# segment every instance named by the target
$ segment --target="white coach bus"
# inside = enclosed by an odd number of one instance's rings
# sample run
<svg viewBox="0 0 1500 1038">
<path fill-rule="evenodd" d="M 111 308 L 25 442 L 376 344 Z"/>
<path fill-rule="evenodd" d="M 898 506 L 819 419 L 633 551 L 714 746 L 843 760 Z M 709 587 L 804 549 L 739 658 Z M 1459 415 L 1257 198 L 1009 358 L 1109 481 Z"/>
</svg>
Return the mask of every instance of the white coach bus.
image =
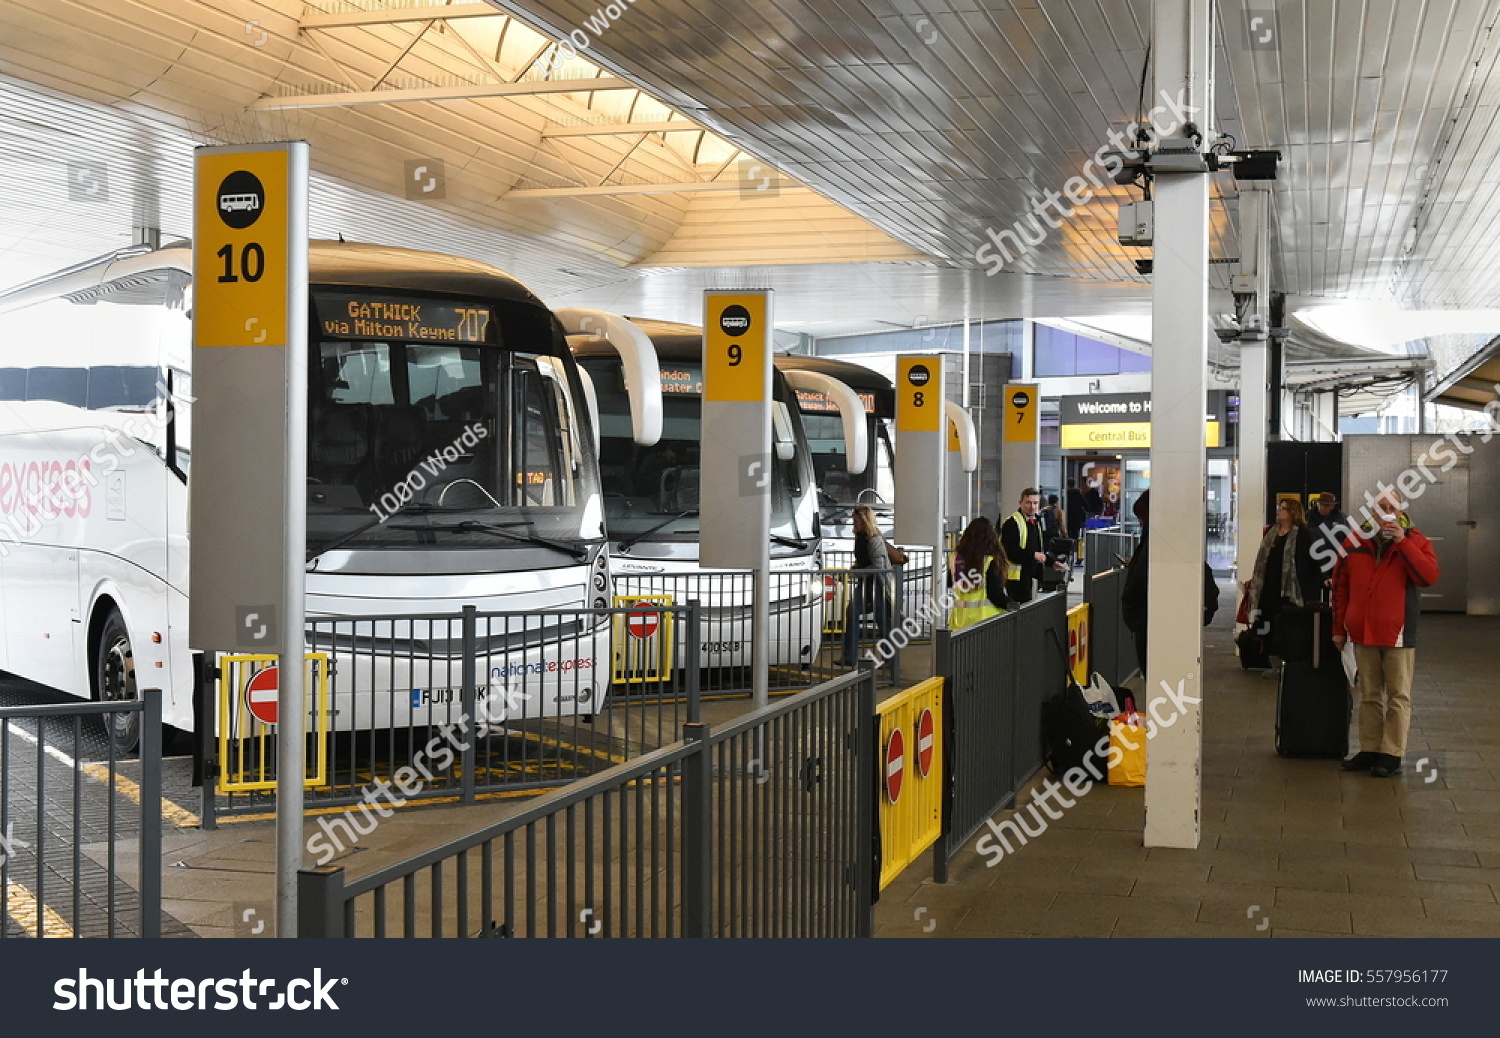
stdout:
<svg viewBox="0 0 1500 1038">
<path fill-rule="evenodd" d="M 467 259 L 368 245 L 312 241 L 308 396 L 307 597 L 310 649 L 334 652 L 334 730 L 451 721 L 460 665 L 456 626 L 437 635 L 393 619 L 329 628 L 317 618 L 452 614 L 471 604 L 481 612 L 586 609 L 608 605 L 609 583 L 594 438 L 577 368 L 556 317 L 525 287 L 495 268 Z M 133 247 L 0 294 L 0 668 L 81 697 L 133 698 L 139 688 L 162 687 L 166 722 L 193 728 L 193 669 L 188 637 L 188 496 L 192 423 L 215 420 L 191 403 L 191 247 L 184 243 L 152 251 Z M 608 624 L 579 616 L 573 622 L 536 619 L 480 631 L 480 686 L 523 688 L 525 717 L 594 712 L 607 691 Z M 133 747 L 137 726 L 123 723 L 110 736 Z M 362 653 L 356 634 L 376 636 L 380 655 Z M 497 721 L 506 709 L 492 697 L 486 711 Z"/>
<path fill-rule="evenodd" d="M 694 597 L 703 604 L 700 665 L 711 668 L 744 668 L 752 662 L 750 581 L 743 575 L 699 567 L 699 488 L 702 409 L 702 330 L 696 326 L 606 315 L 625 330 L 609 335 L 570 335 L 569 340 L 596 397 L 600 435 L 600 473 L 616 589 L 621 596 L 669 594 L 677 604 Z M 820 651 L 826 590 L 821 575 L 820 533 L 814 468 L 794 399 L 782 373 L 773 371 L 773 440 L 771 453 L 769 659 L 773 666 L 807 667 Z M 631 435 L 650 406 L 660 406 L 659 439 Z M 639 399 L 650 388 L 644 371 L 654 365 L 660 377 L 660 403 Z M 636 349 L 649 353 L 645 362 L 635 356 Z"/>
</svg>

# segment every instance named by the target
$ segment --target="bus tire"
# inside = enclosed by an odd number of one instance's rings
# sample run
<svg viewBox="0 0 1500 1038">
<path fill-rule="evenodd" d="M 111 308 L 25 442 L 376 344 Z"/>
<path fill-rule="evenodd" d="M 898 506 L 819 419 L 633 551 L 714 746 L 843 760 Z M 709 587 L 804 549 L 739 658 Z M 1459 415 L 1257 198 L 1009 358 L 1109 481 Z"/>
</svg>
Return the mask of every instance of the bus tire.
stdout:
<svg viewBox="0 0 1500 1038">
<path fill-rule="evenodd" d="M 102 623 L 91 666 L 95 698 L 101 702 L 139 699 L 132 649 L 127 628 L 117 608 L 110 608 Z M 118 757 L 135 751 L 140 739 L 142 715 L 138 712 L 110 714 L 105 720 L 105 728 L 114 754 Z"/>
</svg>

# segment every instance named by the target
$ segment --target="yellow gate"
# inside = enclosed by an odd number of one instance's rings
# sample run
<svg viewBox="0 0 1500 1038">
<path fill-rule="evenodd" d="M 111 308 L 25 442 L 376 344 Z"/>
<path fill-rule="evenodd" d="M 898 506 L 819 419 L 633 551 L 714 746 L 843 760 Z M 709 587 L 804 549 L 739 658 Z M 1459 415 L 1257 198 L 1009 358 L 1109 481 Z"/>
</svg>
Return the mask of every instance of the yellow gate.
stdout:
<svg viewBox="0 0 1500 1038">
<path fill-rule="evenodd" d="M 276 783 L 275 732 L 277 683 L 275 665 L 280 657 L 274 654 L 225 654 L 217 657 L 219 676 L 217 682 L 219 772 L 216 787 L 222 793 L 275 789 Z M 327 782 L 329 743 L 329 709 L 328 694 L 329 656 L 326 652 L 305 654 L 304 692 L 308 721 L 304 776 L 304 787 L 320 786 Z"/>
<path fill-rule="evenodd" d="M 673 614 L 664 610 L 674 604 L 673 595 L 635 595 L 631 596 L 613 596 L 613 607 L 633 610 L 629 613 L 613 615 L 611 643 L 612 651 L 611 682 L 616 683 L 650 683 L 670 680 L 674 667 Z M 636 610 L 635 606 L 656 606 L 665 608 Z"/>
<path fill-rule="evenodd" d="M 882 890 L 935 842 L 941 833 L 943 784 L 943 679 L 937 676 L 913 686 L 877 705 L 880 732 L 880 797 L 879 820 L 882 857 L 880 886 Z"/>
</svg>

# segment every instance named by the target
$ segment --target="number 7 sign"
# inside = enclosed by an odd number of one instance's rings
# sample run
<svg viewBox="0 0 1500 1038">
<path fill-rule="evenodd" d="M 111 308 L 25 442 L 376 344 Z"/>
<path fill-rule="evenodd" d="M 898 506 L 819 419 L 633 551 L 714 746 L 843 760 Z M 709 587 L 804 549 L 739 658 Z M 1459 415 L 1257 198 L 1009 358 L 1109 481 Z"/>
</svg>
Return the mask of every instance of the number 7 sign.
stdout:
<svg viewBox="0 0 1500 1038">
<path fill-rule="evenodd" d="M 1037 443 L 1038 415 L 1038 390 L 1034 385 L 1006 385 L 1004 392 L 1005 404 L 1004 441 L 1014 443 Z"/>
</svg>

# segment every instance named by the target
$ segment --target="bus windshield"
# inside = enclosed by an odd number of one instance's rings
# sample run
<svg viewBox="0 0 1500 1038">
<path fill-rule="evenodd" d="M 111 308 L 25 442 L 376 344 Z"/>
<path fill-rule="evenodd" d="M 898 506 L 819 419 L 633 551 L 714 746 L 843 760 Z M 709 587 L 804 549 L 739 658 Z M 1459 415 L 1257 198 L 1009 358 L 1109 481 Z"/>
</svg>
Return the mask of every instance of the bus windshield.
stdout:
<svg viewBox="0 0 1500 1038">
<path fill-rule="evenodd" d="M 639 446 L 632 438 L 629 400 L 619 359 L 590 357 L 578 361 L 592 378 L 599 406 L 601 486 L 610 539 L 629 545 L 635 539 L 669 542 L 697 542 L 700 534 L 699 503 L 702 376 L 697 364 L 670 363 L 662 371 L 663 420 L 661 440 L 649 447 Z M 797 456 L 784 461 L 771 454 L 771 555 L 793 554 L 810 546 L 814 526 L 810 507 L 799 507 L 810 497 L 801 468 L 804 449 L 799 442 Z"/>
<path fill-rule="evenodd" d="M 308 547 L 310 555 L 334 545 L 352 548 L 495 548 L 563 545 L 549 566 L 576 563 L 565 548 L 602 537 L 596 493 L 575 419 L 576 399 L 564 359 L 514 348 L 493 320 L 490 308 L 419 301 L 380 305 L 360 323 L 326 317 L 364 312 L 355 296 L 320 297 L 317 304 L 325 336 L 309 350 Z"/>
</svg>

